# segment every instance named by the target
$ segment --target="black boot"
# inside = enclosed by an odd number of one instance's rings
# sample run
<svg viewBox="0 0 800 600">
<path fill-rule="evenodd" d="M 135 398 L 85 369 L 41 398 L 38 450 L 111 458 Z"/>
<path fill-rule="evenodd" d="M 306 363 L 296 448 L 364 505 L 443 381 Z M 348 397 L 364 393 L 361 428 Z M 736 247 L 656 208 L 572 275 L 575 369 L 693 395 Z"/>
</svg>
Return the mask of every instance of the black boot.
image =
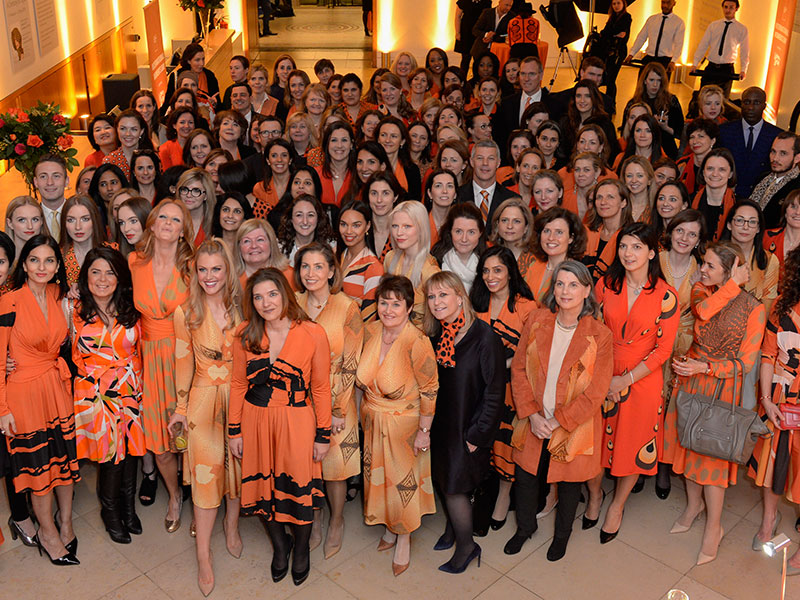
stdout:
<svg viewBox="0 0 800 600">
<path fill-rule="evenodd" d="M 138 535 L 142 533 L 142 525 L 140 520 L 135 511 L 136 490 L 138 463 L 138 457 L 128 455 L 123 463 L 123 467 L 119 501 L 118 505 L 120 510 L 121 519 L 125 527 L 130 534 Z"/>
<path fill-rule="evenodd" d="M 101 517 L 112 541 L 122 544 L 131 543 L 131 538 L 121 518 L 119 498 L 123 473 L 123 464 L 116 464 L 107 462 L 99 464 L 98 479 L 98 494 L 101 505 Z"/>
</svg>

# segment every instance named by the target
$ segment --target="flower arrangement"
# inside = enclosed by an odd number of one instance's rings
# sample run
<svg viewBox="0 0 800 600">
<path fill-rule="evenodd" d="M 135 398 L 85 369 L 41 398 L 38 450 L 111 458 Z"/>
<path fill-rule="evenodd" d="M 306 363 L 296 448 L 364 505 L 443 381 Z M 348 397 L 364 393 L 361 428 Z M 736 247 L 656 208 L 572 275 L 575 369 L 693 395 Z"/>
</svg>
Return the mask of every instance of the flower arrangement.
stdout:
<svg viewBox="0 0 800 600">
<path fill-rule="evenodd" d="M 22 174 L 29 189 L 33 190 L 33 177 L 34 169 L 40 158 L 47 154 L 54 154 L 64 158 L 69 171 L 80 164 L 75 157 L 78 151 L 72 147 L 73 141 L 67 119 L 61 114 L 59 105 L 47 104 L 40 101 L 36 106 L 27 110 L 12 108 L 0 115 L 0 160 L 13 160 L 15 168 Z"/>
<path fill-rule="evenodd" d="M 216 10 L 224 7 L 224 0 L 178 0 L 178 4 L 184 11 L 209 10 Z"/>
</svg>

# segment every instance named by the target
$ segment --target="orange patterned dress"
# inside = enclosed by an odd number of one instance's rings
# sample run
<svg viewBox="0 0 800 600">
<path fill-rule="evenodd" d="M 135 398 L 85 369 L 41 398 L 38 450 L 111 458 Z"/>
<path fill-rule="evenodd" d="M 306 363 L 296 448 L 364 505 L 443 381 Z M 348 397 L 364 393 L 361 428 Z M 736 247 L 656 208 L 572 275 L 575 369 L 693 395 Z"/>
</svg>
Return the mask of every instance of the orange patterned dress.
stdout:
<svg viewBox="0 0 800 600">
<path fill-rule="evenodd" d="M 227 435 L 234 338 L 234 327 L 222 331 L 210 311 L 206 309 L 204 319 L 195 330 L 188 328 L 183 307 L 179 306 L 174 313 L 176 343 L 177 403 L 176 412 L 188 418 L 187 450 L 184 454 L 184 480 L 192 485 L 192 503 L 201 508 L 212 509 L 220 506 L 223 496 L 239 498 L 241 489 L 241 462 L 229 452 Z"/>
<path fill-rule="evenodd" d="M 354 258 L 343 271 L 342 291 L 359 304 L 363 321 L 366 322 L 377 319 L 375 292 L 384 272 L 383 264 L 366 246 L 359 255 Z M 343 265 L 348 250 L 344 251 L 341 261 Z"/>
<path fill-rule="evenodd" d="M 10 355 L 18 365 L 12 373 L 6 373 L 5 361 L 0 361 L 0 415 L 13 414 L 17 433 L 13 438 L 5 438 L 9 449 L 12 475 L 17 492 L 29 491 L 35 495 L 45 495 L 57 486 L 68 485 L 80 480 L 75 441 L 75 424 L 72 399 L 69 389 L 70 372 L 66 363 L 59 355 L 59 349 L 68 336 L 67 320 L 63 312 L 56 285 L 48 285 L 46 290 L 47 318 L 42 311 L 27 284 L 18 289 L 4 294 L 0 300 L 0 356 Z"/>
<path fill-rule="evenodd" d="M 341 291 L 330 296 L 326 304 L 315 320 L 325 330 L 330 348 L 330 365 L 332 416 L 345 419 L 345 427 L 343 431 L 331 434 L 331 446 L 322 463 L 322 473 L 325 481 L 342 481 L 361 473 L 361 458 L 359 445 L 358 414 L 355 398 L 355 375 L 362 349 L 364 324 L 357 304 Z M 297 293 L 297 301 L 303 309 L 307 309 L 308 293 Z"/>
<path fill-rule="evenodd" d="M 364 483 L 364 512 L 366 525 L 384 524 L 394 534 L 408 534 L 420 527 L 422 515 L 435 513 L 430 454 L 421 452 L 415 456 L 412 448 L 421 416 L 433 416 L 438 392 L 438 369 L 430 339 L 409 321 L 383 358 L 379 363 L 383 325 L 379 320 L 367 325 L 362 356 L 357 371 L 357 383 L 364 391 L 361 413 L 364 441 L 363 473 Z"/>
<path fill-rule="evenodd" d="M 74 331 L 72 350 L 72 357 L 78 371 L 74 381 L 74 401 L 77 453 L 79 459 L 87 459 L 97 462 L 113 462 L 117 465 L 128 456 L 143 456 L 146 451 L 141 415 L 142 363 L 139 347 L 141 336 L 141 326 L 138 322 L 130 329 L 115 321 L 109 329 L 99 317 L 90 322 L 83 322 L 76 307 L 72 316 Z"/>
<path fill-rule="evenodd" d="M 293 322 L 278 356 L 270 356 L 268 335 L 264 334 L 260 347 L 268 349 L 261 353 L 253 353 L 243 347 L 241 333 L 245 325 L 240 326 L 233 344 L 233 370 L 228 431 L 230 438 L 241 437 L 243 441 L 241 508 L 244 515 L 260 514 L 269 520 L 302 525 L 312 523 L 314 509 L 321 509 L 324 504 L 321 463 L 313 462 L 313 444 L 329 442 L 331 421 L 330 352 L 324 328 L 310 321 Z"/>
<path fill-rule="evenodd" d="M 740 359 L 746 371 L 753 368 L 761 346 L 766 322 L 766 313 L 764 305 L 730 279 L 719 288 L 709 288 L 698 282 L 692 289 L 692 308 L 695 315 L 694 341 L 688 353 L 689 357 L 710 363 L 712 374 L 698 374 L 691 377 L 679 377 L 673 393 L 672 402 L 680 390 L 691 390 L 707 396 L 713 395 L 718 381 L 724 381 L 720 398 L 726 402 L 740 402 L 740 398 L 734 398 L 734 359 Z M 673 471 L 701 485 L 714 485 L 726 488 L 737 481 L 738 464 L 702 455 L 678 445 L 673 462 Z"/>
<path fill-rule="evenodd" d="M 537 308 L 535 302 L 518 296 L 515 301 L 514 312 L 510 311 L 506 302 L 496 318 L 491 320 L 492 309 L 490 300 L 489 311 L 484 313 L 477 313 L 476 317 L 490 324 L 502 340 L 505 351 L 505 357 L 506 361 L 514 356 L 518 345 L 524 324 L 531 311 Z M 511 445 L 511 439 L 517 419 L 512 396 L 510 373 L 510 369 L 507 369 L 505 404 L 502 410 L 498 432 L 492 448 L 491 463 L 495 470 L 502 479 L 509 481 L 514 481 L 515 464 L 512 457 L 513 449 Z"/>
<path fill-rule="evenodd" d="M 137 252 L 132 252 L 128 258 L 132 276 L 134 304 L 141 314 L 142 334 L 141 348 L 143 357 L 142 418 L 147 450 L 161 454 L 169 451 L 169 439 L 168 422 L 177 405 L 175 361 L 175 333 L 173 321 L 174 311 L 188 298 L 188 289 L 178 268 L 174 268 L 170 280 L 158 297 L 151 262 L 140 259 Z"/>
<path fill-rule="evenodd" d="M 640 363 L 644 363 L 651 372 L 621 391 L 619 402 L 605 401 L 603 408 L 604 434 L 602 453 L 602 466 L 611 470 L 611 475 L 620 477 L 636 474 L 655 475 L 662 447 L 664 402 L 662 397 L 663 379 L 662 364 L 671 357 L 679 322 L 678 300 L 674 289 L 659 277 L 653 289 L 643 289 L 628 312 L 629 285 L 623 280 L 621 292 L 616 293 L 606 286 L 605 279 L 600 279 L 595 288 L 597 299 L 601 304 L 605 324 L 612 331 L 614 344 L 614 376 L 625 376 Z"/>
</svg>

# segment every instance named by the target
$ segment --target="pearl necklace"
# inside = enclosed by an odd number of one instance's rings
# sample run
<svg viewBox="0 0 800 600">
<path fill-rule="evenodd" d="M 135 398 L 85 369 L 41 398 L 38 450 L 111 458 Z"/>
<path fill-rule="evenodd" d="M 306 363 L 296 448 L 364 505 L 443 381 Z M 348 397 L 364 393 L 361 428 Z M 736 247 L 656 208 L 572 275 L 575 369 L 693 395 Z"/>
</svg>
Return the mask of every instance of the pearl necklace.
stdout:
<svg viewBox="0 0 800 600">
<path fill-rule="evenodd" d="M 671 266 L 671 262 L 669 253 L 667 253 L 666 268 L 668 275 L 673 281 L 677 280 L 681 280 L 686 277 L 691 266 L 691 259 L 683 274 L 678 275 L 674 273 Z"/>
</svg>

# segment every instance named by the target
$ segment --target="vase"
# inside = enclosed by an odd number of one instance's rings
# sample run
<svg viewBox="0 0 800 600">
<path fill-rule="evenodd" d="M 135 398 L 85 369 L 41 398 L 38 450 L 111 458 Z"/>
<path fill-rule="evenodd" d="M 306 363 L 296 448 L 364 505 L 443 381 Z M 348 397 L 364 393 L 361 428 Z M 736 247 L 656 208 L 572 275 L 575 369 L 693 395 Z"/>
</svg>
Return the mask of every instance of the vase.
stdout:
<svg viewBox="0 0 800 600">
<path fill-rule="evenodd" d="M 195 10 L 196 17 L 196 21 L 200 23 L 200 30 L 199 32 L 202 37 L 202 39 L 206 39 L 208 34 L 209 28 L 209 20 L 211 15 L 211 11 L 207 8 L 200 8 Z"/>
</svg>

